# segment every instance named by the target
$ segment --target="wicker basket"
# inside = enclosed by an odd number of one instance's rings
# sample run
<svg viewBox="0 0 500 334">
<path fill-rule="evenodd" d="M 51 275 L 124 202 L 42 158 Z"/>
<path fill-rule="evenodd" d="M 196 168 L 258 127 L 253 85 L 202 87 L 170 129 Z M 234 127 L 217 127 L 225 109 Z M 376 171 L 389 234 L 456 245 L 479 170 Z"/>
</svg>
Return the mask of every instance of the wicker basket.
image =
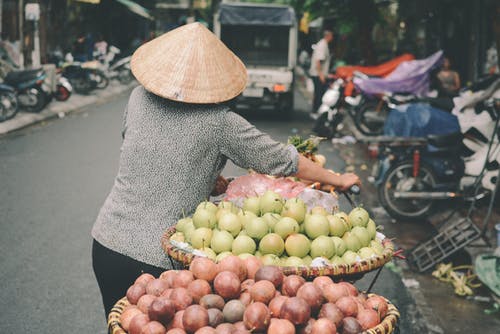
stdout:
<svg viewBox="0 0 500 334">
<path fill-rule="evenodd" d="M 380 324 L 375 327 L 363 332 L 362 334 L 391 334 L 395 329 L 397 325 L 400 315 L 398 310 L 390 301 L 386 299 L 388 303 L 388 311 L 386 316 Z M 108 317 L 108 328 L 109 334 L 128 334 L 121 326 L 120 319 L 122 313 L 127 306 L 130 305 L 126 297 L 124 297 L 117 302 L 112 309 Z M 369 296 L 374 296 L 374 294 L 369 294 Z"/>
<path fill-rule="evenodd" d="M 365 274 L 371 271 L 378 269 L 391 260 L 394 252 L 394 244 L 387 238 L 382 241 L 384 249 L 382 255 L 371 258 L 367 260 L 362 260 L 353 264 L 338 265 L 319 267 L 280 267 L 285 275 L 290 275 L 294 274 L 302 276 L 306 278 L 313 278 L 319 276 L 329 276 L 334 279 L 338 279 L 354 281 L 361 278 Z M 187 252 L 182 249 L 176 247 L 170 242 L 170 238 L 175 232 L 175 226 L 166 231 L 162 237 L 161 243 L 164 250 L 171 258 L 178 261 L 187 266 L 188 266 L 196 255 Z"/>
</svg>

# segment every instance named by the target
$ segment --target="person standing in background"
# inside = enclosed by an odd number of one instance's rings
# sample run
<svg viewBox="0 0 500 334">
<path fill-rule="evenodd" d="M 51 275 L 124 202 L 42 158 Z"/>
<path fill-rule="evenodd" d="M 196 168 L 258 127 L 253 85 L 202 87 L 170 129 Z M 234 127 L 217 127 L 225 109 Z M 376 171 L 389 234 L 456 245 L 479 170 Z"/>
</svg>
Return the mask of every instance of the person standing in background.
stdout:
<svg viewBox="0 0 500 334">
<path fill-rule="evenodd" d="M 451 63 L 449 58 L 445 57 L 443 63 L 442 69 L 438 72 L 437 77 L 439 81 L 439 97 L 452 97 L 457 96 L 461 85 L 460 81 L 460 77 L 458 73 L 451 68 Z"/>
<path fill-rule="evenodd" d="M 317 110 L 321 104 L 321 100 L 326 88 L 326 79 L 328 75 L 330 66 L 330 54 L 329 45 L 333 40 L 333 32 L 329 30 L 325 30 L 323 33 L 323 38 L 314 45 L 309 73 L 313 81 L 314 87 L 313 107 L 312 108 L 311 116 L 314 120 L 318 117 Z"/>
</svg>

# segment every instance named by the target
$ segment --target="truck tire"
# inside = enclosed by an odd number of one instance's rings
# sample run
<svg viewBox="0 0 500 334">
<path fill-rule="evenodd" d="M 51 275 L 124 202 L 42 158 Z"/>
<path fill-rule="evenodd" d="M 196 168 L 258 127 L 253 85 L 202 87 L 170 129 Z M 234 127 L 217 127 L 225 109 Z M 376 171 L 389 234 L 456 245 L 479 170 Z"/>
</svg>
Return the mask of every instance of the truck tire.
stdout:
<svg viewBox="0 0 500 334">
<path fill-rule="evenodd" d="M 288 92 L 283 94 L 280 96 L 276 107 L 277 111 L 281 113 L 287 115 L 285 116 L 290 117 L 293 115 L 294 111 L 294 101 L 293 90 L 292 92 Z"/>
</svg>

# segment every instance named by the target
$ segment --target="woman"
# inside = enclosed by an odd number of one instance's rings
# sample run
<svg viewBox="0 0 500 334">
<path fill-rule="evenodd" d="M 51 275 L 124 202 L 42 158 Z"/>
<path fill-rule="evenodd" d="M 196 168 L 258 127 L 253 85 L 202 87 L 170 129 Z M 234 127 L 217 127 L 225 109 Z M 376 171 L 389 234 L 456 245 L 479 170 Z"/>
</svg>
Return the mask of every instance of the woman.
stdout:
<svg viewBox="0 0 500 334">
<path fill-rule="evenodd" d="M 167 33 L 142 46 L 134 53 L 131 63 L 133 73 L 141 85 L 132 92 L 125 113 L 123 136 L 118 174 L 110 193 L 100 211 L 92 231 L 93 243 L 93 265 L 107 314 L 118 299 L 125 295 L 127 289 L 142 271 L 158 275 L 169 267 L 169 262 L 160 245 L 161 234 L 179 219 L 181 212 L 192 212 L 200 202 L 208 197 L 228 158 L 241 167 L 272 175 L 295 175 L 301 178 L 333 185 L 346 189 L 361 182 L 355 174 L 334 175 L 298 154 L 295 148 L 276 142 L 220 103 L 232 99 L 241 93 L 245 87 L 247 79 L 245 66 L 226 46 L 201 24 L 193 23 Z"/>
<path fill-rule="evenodd" d="M 449 59 L 445 57 L 443 63 L 442 69 L 438 72 L 437 77 L 439 81 L 439 95 L 443 97 L 453 97 L 457 95 L 460 88 L 460 78 L 458 72 L 451 69 L 451 63 Z"/>
</svg>

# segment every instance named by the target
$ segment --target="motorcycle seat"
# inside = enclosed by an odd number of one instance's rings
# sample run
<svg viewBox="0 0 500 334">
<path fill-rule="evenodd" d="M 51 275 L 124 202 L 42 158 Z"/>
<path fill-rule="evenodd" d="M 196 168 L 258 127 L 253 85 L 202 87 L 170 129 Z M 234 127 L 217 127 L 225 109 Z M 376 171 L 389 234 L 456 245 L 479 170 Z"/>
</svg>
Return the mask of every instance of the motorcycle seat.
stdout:
<svg viewBox="0 0 500 334">
<path fill-rule="evenodd" d="M 437 148 L 445 148 L 458 146 L 461 142 L 463 138 L 463 137 L 462 133 L 458 132 L 453 132 L 453 133 L 442 135 L 429 135 L 427 136 L 428 144 L 429 144 Z"/>
<path fill-rule="evenodd" d="M 7 74 L 4 80 L 5 83 L 16 86 L 17 84 L 33 80 L 43 75 L 44 71 L 41 67 L 37 69 L 28 70 L 16 71 L 12 71 Z"/>
</svg>

